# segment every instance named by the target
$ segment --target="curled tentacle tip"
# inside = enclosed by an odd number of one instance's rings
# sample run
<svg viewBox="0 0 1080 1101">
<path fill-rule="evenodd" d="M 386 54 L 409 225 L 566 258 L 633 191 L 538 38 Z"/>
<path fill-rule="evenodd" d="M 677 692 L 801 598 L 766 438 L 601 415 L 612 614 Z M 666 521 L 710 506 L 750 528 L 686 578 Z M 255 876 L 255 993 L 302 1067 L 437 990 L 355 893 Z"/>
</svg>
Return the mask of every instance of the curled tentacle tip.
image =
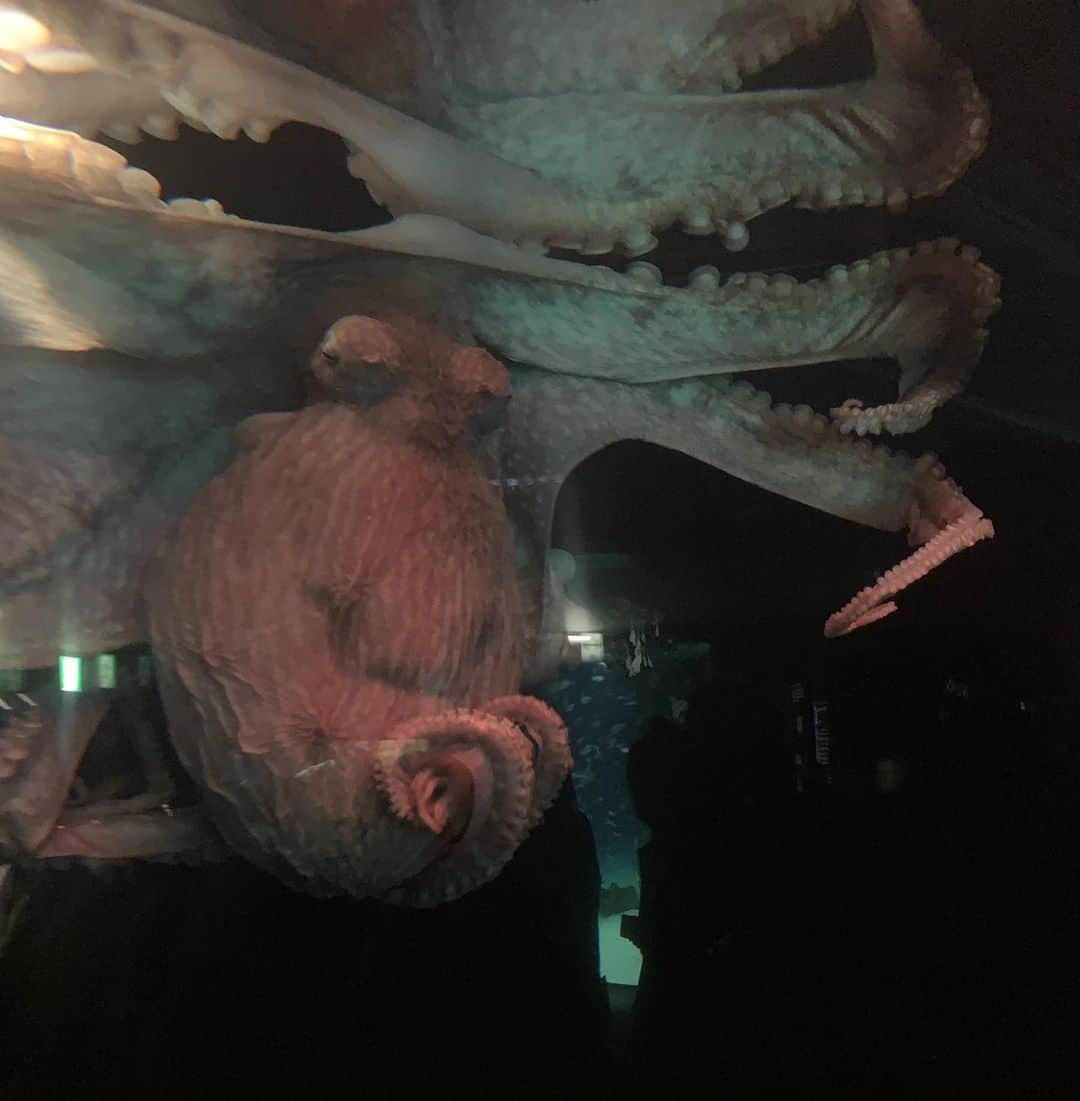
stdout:
<svg viewBox="0 0 1080 1101">
<path fill-rule="evenodd" d="M 898 610 L 898 605 L 892 600 L 872 608 L 853 619 L 848 619 L 844 612 L 839 612 L 829 618 L 826 623 L 824 633 L 826 638 L 835 638 L 853 633 L 859 629 L 881 620 Z"/>
</svg>

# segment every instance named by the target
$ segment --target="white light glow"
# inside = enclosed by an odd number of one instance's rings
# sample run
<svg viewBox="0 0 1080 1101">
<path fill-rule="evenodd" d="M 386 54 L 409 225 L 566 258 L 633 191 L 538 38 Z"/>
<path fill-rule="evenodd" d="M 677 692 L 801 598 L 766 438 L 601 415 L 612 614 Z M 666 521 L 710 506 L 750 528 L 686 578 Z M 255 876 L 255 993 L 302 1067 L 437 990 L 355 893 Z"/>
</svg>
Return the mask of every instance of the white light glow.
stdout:
<svg viewBox="0 0 1080 1101">
<path fill-rule="evenodd" d="M 22 52 L 43 47 L 49 43 L 51 35 L 47 27 L 38 20 L 23 11 L 4 3 L 0 8 L 0 49 L 12 52 Z"/>
<path fill-rule="evenodd" d="M 90 314 L 96 305 L 110 309 L 115 316 L 119 311 L 115 294 L 110 298 L 105 280 L 99 281 L 71 260 L 48 251 L 34 242 L 0 241 L 0 280 L 4 293 L 3 304 L 11 342 L 58 351 L 83 351 L 103 346 L 103 340 L 92 323 L 79 316 L 80 311 Z M 73 286 L 83 288 L 83 301 L 76 303 L 70 298 Z"/>
<path fill-rule="evenodd" d="M 579 646 L 582 662 L 589 662 L 602 661 L 604 657 L 604 651 L 603 634 L 594 632 L 585 633 L 568 633 L 567 639 L 570 644 Z"/>
<path fill-rule="evenodd" d="M 60 687 L 62 692 L 80 692 L 82 688 L 82 662 L 80 658 L 69 656 L 60 656 L 59 663 Z"/>
<path fill-rule="evenodd" d="M 97 63 L 91 55 L 80 49 L 66 48 L 50 48 L 35 51 L 27 56 L 27 61 L 34 68 L 43 73 L 70 75 L 92 71 L 97 68 Z"/>
</svg>

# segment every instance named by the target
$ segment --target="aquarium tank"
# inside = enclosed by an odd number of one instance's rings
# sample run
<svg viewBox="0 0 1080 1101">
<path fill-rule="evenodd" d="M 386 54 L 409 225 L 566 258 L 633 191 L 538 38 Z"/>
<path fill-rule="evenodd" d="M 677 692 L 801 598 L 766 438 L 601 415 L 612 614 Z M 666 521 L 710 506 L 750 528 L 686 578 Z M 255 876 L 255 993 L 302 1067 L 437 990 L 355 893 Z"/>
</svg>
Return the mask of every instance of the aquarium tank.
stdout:
<svg viewBox="0 0 1080 1101">
<path fill-rule="evenodd" d="M 365 1096 L 930 1099 L 1076 1097 L 1078 846 L 1080 595 L 1075 471 L 1080 470 L 1078 36 L 1075 4 L 973 0 L 0 0 L 0 1098 Z"/>
</svg>

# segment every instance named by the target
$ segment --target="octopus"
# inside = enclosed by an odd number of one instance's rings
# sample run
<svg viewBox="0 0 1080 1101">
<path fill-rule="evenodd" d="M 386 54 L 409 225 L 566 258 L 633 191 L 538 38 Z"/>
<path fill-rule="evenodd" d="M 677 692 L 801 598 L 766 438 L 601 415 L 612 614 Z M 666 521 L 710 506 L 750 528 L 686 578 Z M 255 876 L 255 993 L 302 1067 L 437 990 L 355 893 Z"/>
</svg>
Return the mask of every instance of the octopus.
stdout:
<svg viewBox="0 0 1080 1101">
<path fill-rule="evenodd" d="M 550 0 L 518 6 L 497 0 L 260 2 L 21 0 L 0 5 L 0 516 L 0 666 L 26 669 L 150 640 L 159 646 L 169 721 L 229 840 L 321 890 L 396 892 L 428 905 L 497 870 L 504 849 L 458 873 L 453 845 L 467 844 L 480 787 L 465 732 L 491 728 L 527 767 L 526 742 L 556 745 L 554 718 L 532 719 L 505 701 L 565 656 L 564 596 L 548 550 L 558 488 L 584 459 L 625 438 L 678 450 L 766 490 L 861 525 L 907 533 L 912 552 L 826 619 L 826 634 L 839 637 L 890 615 L 898 592 L 994 530 L 931 453 L 911 459 L 880 439 L 915 431 L 965 385 L 981 354 L 1000 286 L 975 249 L 949 238 L 878 253 L 810 279 L 700 267 L 679 287 L 643 257 L 670 226 L 743 250 L 756 220 L 785 205 L 825 211 L 906 204 L 945 191 L 985 146 L 989 112 L 968 68 L 934 41 L 912 0 L 686 0 Z M 513 391 L 502 427 L 487 440 L 513 548 L 515 598 L 485 590 L 474 575 L 438 612 L 461 616 L 453 654 L 415 622 L 415 600 L 396 588 L 408 621 L 372 649 L 357 637 L 338 561 L 321 579 L 294 573 L 282 589 L 306 614 L 311 636 L 295 626 L 300 668 L 320 630 L 327 684 L 387 665 L 403 701 L 357 743 L 384 747 L 363 768 L 349 761 L 330 700 L 299 706 L 317 671 L 262 691 L 282 704 L 273 723 L 248 722 L 237 704 L 208 713 L 241 658 L 177 547 L 198 561 L 250 535 L 206 514 L 201 502 L 263 467 L 272 480 L 273 433 L 352 455 L 336 429 L 354 424 L 361 440 L 394 405 L 358 408 L 353 377 L 308 364 L 325 331 L 353 316 L 422 357 L 408 386 L 443 387 L 449 409 L 466 399 L 451 364 L 504 361 Z M 387 224 L 337 233 L 229 216 L 215 200 L 162 199 L 159 181 L 101 140 L 176 139 L 182 126 L 263 143 L 287 121 L 332 131 L 344 141 L 348 169 L 393 216 Z M 209 838 L 202 818 L 152 802 L 65 809 L 66 792 L 106 703 L 91 695 L 40 701 L 8 722 L 0 757 L 0 827 L 9 856 L 133 857 L 200 847 Z M 896 401 L 869 406 L 855 396 L 828 410 L 777 404 L 743 375 L 869 358 L 898 364 Z M 862 18 L 873 47 L 873 73 L 850 83 L 743 92 L 742 82 L 849 18 Z M 519 622 L 521 664 L 488 665 L 471 626 Z M 295 507 L 317 508 L 328 471 L 300 453 L 281 478 L 310 469 L 309 493 L 288 491 Z M 547 797 L 539 748 L 528 797 L 514 798 L 514 838 Z M 495 546 L 493 505 L 461 452 L 461 476 Z M 382 830 L 378 861 L 362 870 L 340 846 Z M 435 578 L 457 558 L 441 563 L 409 557 L 384 578 Z M 423 723 L 464 708 L 477 715 L 441 740 Z M 245 588 L 233 546 L 216 572 Z M 267 638 L 261 660 L 285 674 L 279 643 Z M 562 257 L 613 253 L 620 271 Z M 239 790 L 244 768 L 255 769 L 264 798 Z M 334 401 L 305 406 L 313 375 Z M 345 815 L 331 838 L 319 813 L 333 806 Z M 282 625 L 262 599 L 258 632 Z M 463 540 L 477 537 L 466 514 L 450 526 Z M 511 582 L 489 562 L 488 582 L 504 590 Z M 262 760 L 230 772 L 239 751 Z M 191 606 L 169 593 L 193 585 Z M 424 355 L 443 349 L 434 376 Z M 425 421 L 447 448 L 445 425 Z M 322 417 L 328 434 L 303 435 Z M 359 647 L 340 670 L 343 644 Z"/>
<path fill-rule="evenodd" d="M 555 712 L 535 698 L 518 696 L 525 640 L 509 530 L 500 499 L 470 442 L 510 393 L 509 372 L 485 350 L 451 343 L 405 318 L 397 325 L 354 315 L 333 324 L 313 355 L 312 374 L 322 398 L 299 411 L 256 415 L 237 428 L 237 459 L 190 506 L 148 584 L 149 624 L 173 740 L 188 771 L 198 778 L 226 838 L 303 889 L 423 905 L 451 900 L 495 876 L 558 793 L 570 767 L 566 728 Z"/>
</svg>

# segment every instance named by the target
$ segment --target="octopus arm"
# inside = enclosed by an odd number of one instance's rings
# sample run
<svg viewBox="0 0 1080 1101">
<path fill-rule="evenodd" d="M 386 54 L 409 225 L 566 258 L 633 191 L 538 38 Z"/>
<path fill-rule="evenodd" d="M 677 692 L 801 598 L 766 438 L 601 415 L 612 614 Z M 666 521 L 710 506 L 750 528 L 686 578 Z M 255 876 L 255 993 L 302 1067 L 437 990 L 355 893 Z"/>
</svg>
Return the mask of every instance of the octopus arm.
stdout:
<svg viewBox="0 0 1080 1101">
<path fill-rule="evenodd" d="M 850 265 L 836 265 L 820 278 L 800 282 L 788 275 L 738 274 L 722 283 L 715 267 L 697 269 L 685 289 L 662 285 L 652 265 L 632 265 L 627 276 L 592 270 L 574 282 L 477 271 L 467 284 L 468 314 L 475 334 L 506 357 L 560 373 L 638 383 L 866 358 L 894 358 L 900 365 L 903 390 L 899 403 L 864 410 L 856 398 L 831 412 L 844 431 L 858 434 L 909 431 L 924 424 L 937 406 L 960 390 L 977 363 L 987 337 L 985 323 L 1000 303 L 998 276 L 979 261 L 977 251 L 949 238 L 909 248 L 884 251 Z"/>
<path fill-rule="evenodd" d="M 0 415 L 0 496 L 4 518 L 4 538 L 0 552 L 0 665 L 11 668 L 52 665 L 60 654 L 93 654 L 143 639 L 136 598 L 146 561 L 185 506 L 229 456 L 229 426 L 248 399 L 191 372 L 190 365 L 139 362 L 107 351 L 67 352 L 9 346 L 0 359 L 0 382 L 5 398 Z"/>
<path fill-rule="evenodd" d="M 79 763 L 108 706 L 104 697 L 89 695 L 68 695 L 44 701 L 31 701 L 25 696 L 19 711 L 12 716 L 12 706 L 5 705 L 7 720 L 0 733 L 0 854 L 34 854 L 45 846 L 60 820 Z"/>
<path fill-rule="evenodd" d="M 648 230 L 680 221 L 693 232 L 719 232 L 734 250 L 747 244 L 746 223 L 763 212 L 788 202 L 821 210 L 856 205 L 904 207 L 912 197 L 937 194 L 951 184 L 982 149 L 988 129 L 987 110 L 968 69 L 946 55 L 928 34 L 914 6 L 906 0 L 862 0 L 860 6 L 873 39 L 877 68 L 871 80 L 826 88 L 780 90 L 729 95 L 614 91 L 511 98 L 450 108 L 449 132 L 473 147 L 530 170 L 550 186 L 565 191 L 563 208 L 556 211 L 537 200 L 525 201 L 508 217 L 496 211 L 465 217 L 445 208 L 409 206 L 405 193 L 391 195 L 391 210 L 423 209 L 450 214 L 485 232 L 579 248 L 622 241 L 631 252 L 648 251 Z"/>
<path fill-rule="evenodd" d="M 787 53 L 828 26 L 849 5 L 816 0 L 770 5 L 692 3 L 671 8 L 629 0 L 586 6 L 555 0 L 497 16 L 492 3 L 437 6 L 408 4 L 389 18 L 384 2 L 332 7 L 341 29 L 332 42 L 318 42 L 276 3 L 258 27 L 228 4 L 220 14 L 190 0 L 151 5 L 114 0 L 87 6 L 45 0 L 37 6 L 43 41 L 16 51 L 0 85 L 5 112 L 88 133 L 170 132 L 182 120 L 229 139 L 243 130 L 262 141 L 284 121 L 297 121 L 337 132 L 351 151 L 348 167 L 391 212 L 442 215 L 501 239 L 603 251 L 619 241 L 635 255 L 652 247 L 651 230 L 680 221 L 693 233 L 721 232 L 732 249 L 746 245 L 748 220 L 786 202 L 826 209 L 855 205 L 903 205 L 912 197 L 939 193 L 958 177 L 985 143 L 988 113 L 969 72 L 934 43 L 911 0 L 859 0 L 874 43 L 877 70 L 871 79 L 838 87 L 727 95 L 741 75 Z M 581 43 L 566 53 L 567 18 L 581 26 Z M 55 50 L 62 42 L 67 65 L 57 65 Z M 602 76 L 586 79 L 584 59 Z M 511 69 L 549 76 L 510 76 Z"/>
<path fill-rule="evenodd" d="M 952 554 L 993 532 L 989 524 L 946 475 L 932 453 L 916 460 L 845 434 L 806 406 L 772 405 L 769 396 L 743 381 L 695 380 L 650 386 L 628 386 L 517 371 L 510 424 L 500 457 L 506 503 L 521 556 L 523 600 L 530 620 L 530 672 L 527 681 L 549 665 L 551 640 L 561 633 L 553 623 L 558 595 L 544 565 L 558 490 L 574 468 L 591 454 L 620 439 L 638 439 L 685 453 L 771 492 L 852 521 L 883 530 L 908 529 L 912 542 L 927 547 L 887 574 L 885 582 L 859 596 L 829 621 L 828 634 L 841 634 L 881 617 L 874 609 Z"/>
<path fill-rule="evenodd" d="M 0 260 L 13 276 L 0 286 L 0 340 L 11 345 L 66 350 L 106 348 L 144 359 L 262 356 L 261 378 L 247 377 L 250 412 L 277 407 L 294 385 L 295 356 L 308 351 L 326 326 L 361 301 L 369 314 L 388 309 L 429 316 L 438 308 L 507 358 L 564 374 L 643 382 L 871 357 L 894 357 L 902 366 L 903 393 L 894 405 L 863 410 L 855 398 L 833 412 L 844 429 L 859 434 L 909 430 L 925 422 L 936 405 L 961 389 L 983 349 L 986 321 L 998 304 L 998 279 L 973 250 L 951 238 L 881 253 L 801 283 L 786 275 L 737 274 L 722 284 L 715 268 L 698 269 L 685 288 L 665 286 L 651 265 L 632 266 L 626 275 L 531 254 L 437 217 L 408 215 L 389 225 L 347 234 L 287 229 L 160 202 L 140 171 L 128 169 L 122 157 L 71 134 L 20 124 L 0 137 L 0 181 Z M 36 155 L 39 148 L 56 146 L 65 154 L 57 163 Z"/>
</svg>

